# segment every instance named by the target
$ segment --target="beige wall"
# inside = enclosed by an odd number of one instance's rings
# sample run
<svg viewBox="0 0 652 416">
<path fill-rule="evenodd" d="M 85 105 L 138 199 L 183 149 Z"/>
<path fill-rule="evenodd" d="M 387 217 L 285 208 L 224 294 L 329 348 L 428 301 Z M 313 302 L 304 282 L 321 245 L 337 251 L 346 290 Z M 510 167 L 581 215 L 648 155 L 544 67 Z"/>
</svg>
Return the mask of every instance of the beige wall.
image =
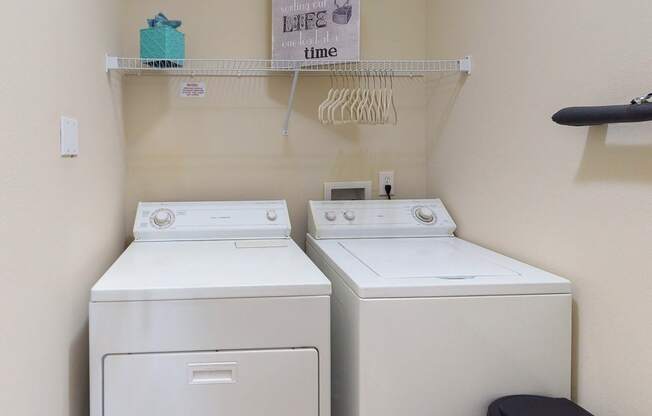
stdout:
<svg viewBox="0 0 652 416">
<path fill-rule="evenodd" d="M 119 40 L 115 23 L 121 17 L 115 2 L 94 0 L 39 0 L 28 2 L 4 2 L 2 10 L 3 67 L 0 82 L 0 231 L 2 238 L 0 254 L 0 414 L 22 416 L 42 415 L 65 416 L 88 414 L 87 305 L 90 287 L 119 253 L 125 241 L 123 212 L 124 146 L 119 126 L 120 90 L 112 93 L 103 67 L 105 50 L 117 47 Z M 59 157 L 59 118 L 62 114 L 77 117 L 80 123 L 81 155 L 74 160 Z"/>
<path fill-rule="evenodd" d="M 128 185 L 126 202 L 127 228 L 131 228 L 137 201 L 181 200 L 287 199 L 292 213 L 293 237 L 301 243 L 306 232 L 307 200 L 323 198 L 323 182 L 334 180 L 377 180 L 378 170 L 395 170 L 399 196 L 424 196 L 426 189 L 426 150 L 425 95 L 422 81 L 403 81 L 397 90 L 400 122 L 399 127 L 324 127 L 317 121 L 316 110 L 330 87 L 329 79 L 304 79 L 300 81 L 289 138 L 282 137 L 280 131 L 285 114 L 290 86 L 289 79 L 208 78 L 209 98 L 195 100 L 181 99 L 176 96 L 181 79 L 149 77 L 129 77 L 125 82 L 124 106 L 127 143 Z M 124 54 L 138 56 L 138 29 L 144 26 L 144 18 L 162 10 L 170 17 L 183 19 L 189 57 L 242 58 L 269 57 L 271 45 L 270 2 L 257 0 L 231 1 L 226 8 L 222 2 L 142 0 L 129 2 L 124 27 Z M 426 0 L 401 1 L 376 0 L 363 2 L 362 27 L 362 50 L 365 58 L 424 59 L 426 51 Z"/>
<path fill-rule="evenodd" d="M 430 135 L 429 191 L 445 200 L 459 224 L 459 235 L 572 279 L 575 295 L 574 396 L 597 415 L 648 416 L 652 402 L 652 124 L 583 128 L 561 127 L 549 121 L 552 113 L 565 106 L 622 103 L 651 89 L 652 52 L 649 29 L 652 11 L 648 1 L 505 1 L 429 1 L 429 56 L 475 55 L 475 72 L 461 85 L 458 77 L 446 77 L 432 85 Z"/>
<path fill-rule="evenodd" d="M 564 105 L 623 102 L 649 88 L 652 43 L 646 42 L 652 14 L 646 2 L 547 1 L 364 1 L 362 50 L 365 58 L 455 57 L 468 53 L 475 55 L 475 72 L 471 77 L 447 76 L 430 81 L 426 92 L 419 81 L 403 81 L 398 89 L 401 124 L 397 127 L 321 127 L 314 114 L 329 85 L 328 80 L 302 79 L 288 139 L 279 135 L 290 84 L 287 79 L 208 79 L 209 99 L 190 101 L 175 98 L 180 79 L 142 77 L 126 79 L 124 101 L 118 77 L 109 80 L 103 72 L 104 51 L 137 56 L 137 32 L 146 17 L 160 10 L 184 20 L 190 57 L 252 57 L 269 56 L 269 5 L 261 1 L 214 2 L 198 1 L 127 1 L 124 15 L 117 2 L 66 0 L 15 3 L 4 9 L 3 39 L 21 39 L 5 43 L 5 56 L 12 57 L 0 80 L 1 203 L 0 230 L 5 238 L 0 253 L 0 352 L 0 399 L 3 414 L 84 415 L 87 411 L 87 291 L 120 251 L 138 200 L 189 200 L 279 198 L 289 199 L 296 240 L 303 241 L 306 200 L 321 197 L 324 180 L 375 179 L 378 169 L 395 169 L 400 197 L 442 196 L 460 225 L 459 235 L 573 279 L 575 290 L 575 397 L 596 414 L 644 416 L 652 406 L 648 388 L 652 383 L 651 255 L 652 237 L 652 136 L 648 124 L 587 128 L 558 127 L 548 120 L 552 113 Z M 58 157 L 58 118 L 63 114 L 80 119 L 82 155 L 75 160 Z M 126 115 L 128 181 L 125 199 L 122 107 Z"/>
</svg>

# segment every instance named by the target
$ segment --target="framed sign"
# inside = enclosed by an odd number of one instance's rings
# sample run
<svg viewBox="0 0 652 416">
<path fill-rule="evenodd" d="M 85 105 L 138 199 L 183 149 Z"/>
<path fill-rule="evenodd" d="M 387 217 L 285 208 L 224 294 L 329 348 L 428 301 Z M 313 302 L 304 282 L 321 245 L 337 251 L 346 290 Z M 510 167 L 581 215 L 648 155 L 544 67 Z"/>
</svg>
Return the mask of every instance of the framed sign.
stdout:
<svg viewBox="0 0 652 416">
<path fill-rule="evenodd" d="M 277 60 L 297 60 L 309 63 L 318 63 L 325 60 L 332 61 L 355 61 L 360 59 L 360 0 L 272 0 L 273 17 L 272 30 L 272 59 Z"/>
</svg>

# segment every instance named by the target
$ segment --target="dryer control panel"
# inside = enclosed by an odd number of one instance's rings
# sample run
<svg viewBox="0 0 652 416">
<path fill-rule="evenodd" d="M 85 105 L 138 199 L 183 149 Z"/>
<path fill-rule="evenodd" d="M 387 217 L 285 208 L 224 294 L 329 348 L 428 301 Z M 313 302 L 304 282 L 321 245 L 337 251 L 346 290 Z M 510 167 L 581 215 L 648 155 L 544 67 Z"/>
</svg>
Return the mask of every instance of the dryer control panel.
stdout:
<svg viewBox="0 0 652 416">
<path fill-rule="evenodd" d="M 256 239 L 289 238 L 291 228 L 286 201 L 256 201 L 254 202 L 191 202 L 169 203 L 139 203 L 134 226 L 134 238 L 139 241 L 215 240 L 234 239 Z"/>
<path fill-rule="evenodd" d="M 430 237 L 443 236 L 452 236 L 457 227 L 441 201 L 437 199 L 430 200 L 353 201 L 311 201 L 309 212 L 309 232 L 315 239 L 354 238 Z"/>
</svg>

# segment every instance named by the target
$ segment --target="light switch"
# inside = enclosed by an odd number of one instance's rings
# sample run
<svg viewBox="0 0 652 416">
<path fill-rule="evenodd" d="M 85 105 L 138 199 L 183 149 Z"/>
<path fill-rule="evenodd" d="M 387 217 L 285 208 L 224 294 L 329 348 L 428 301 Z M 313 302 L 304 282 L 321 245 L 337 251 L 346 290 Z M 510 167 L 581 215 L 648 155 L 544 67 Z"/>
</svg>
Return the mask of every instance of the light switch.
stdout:
<svg viewBox="0 0 652 416">
<path fill-rule="evenodd" d="M 79 124 L 76 119 L 67 117 L 61 117 L 60 132 L 60 149 L 62 157 L 77 157 L 79 153 Z"/>
</svg>

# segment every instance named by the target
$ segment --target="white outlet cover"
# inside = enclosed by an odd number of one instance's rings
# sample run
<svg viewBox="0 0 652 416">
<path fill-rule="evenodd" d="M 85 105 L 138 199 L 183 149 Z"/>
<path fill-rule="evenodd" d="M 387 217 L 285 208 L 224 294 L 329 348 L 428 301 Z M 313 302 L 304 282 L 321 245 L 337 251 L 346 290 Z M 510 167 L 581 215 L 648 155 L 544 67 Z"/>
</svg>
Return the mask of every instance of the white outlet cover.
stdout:
<svg viewBox="0 0 652 416">
<path fill-rule="evenodd" d="M 61 117 L 60 130 L 60 151 L 62 157 L 75 157 L 79 155 L 79 124 L 76 119 L 68 117 Z"/>
<path fill-rule="evenodd" d="M 394 179 L 394 171 L 382 171 L 384 172 L 379 172 L 378 193 L 379 196 L 386 196 L 385 188 L 384 188 L 386 184 L 391 184 L 392 188 L 390 195 L 394 196 L 396 192 L 396 187 Z M 387 180 L 390 183 L 386 183 Z"/>
</svg>

